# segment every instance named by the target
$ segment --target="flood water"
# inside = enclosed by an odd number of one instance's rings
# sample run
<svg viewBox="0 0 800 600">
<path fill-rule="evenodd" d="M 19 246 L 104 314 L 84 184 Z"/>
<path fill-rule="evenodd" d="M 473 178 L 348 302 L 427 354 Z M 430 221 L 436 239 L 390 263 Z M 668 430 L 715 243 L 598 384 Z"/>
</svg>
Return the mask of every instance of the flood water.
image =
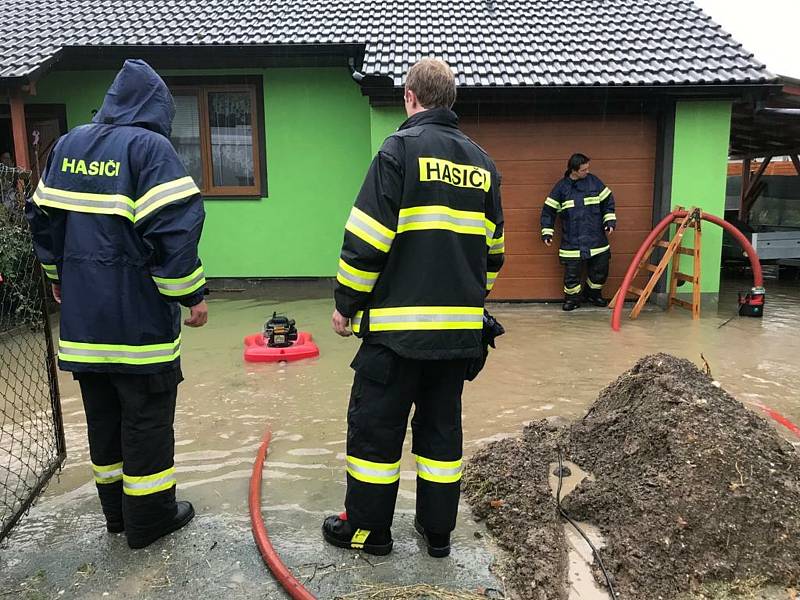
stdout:
<svg viewBox="0 0 800 600">
<path fill-rule="evenodd" d="M 209 325 L 199 330 L 183 329 L 183 383 L 180 388 L 175 426 L 179 497 L 193 500 L 198 513 L 247 516 L 247 487 L 252 463 L 262 435 L 269 426 L 274 434 L 264 476 L 264 514 L 304 519 L 307 523 L 283 523 L 289 527 L 317 528 L 323 514 L 341 510 L 344 492 L 345 419 L 352 374 L 349 364 L 359 345 L 355 338 L 341 339 L 329 329 L 332 304 L 329 284 L 276 284 L 255 290 L 211 294 Z M 700 321 L 693 322 L 688 312 L 678 309 L 667 313 L 656 307 L 645 310 L 637 321 L 624 320 L 621 333 L 610 331 L 610 310 L 592 308 L 563 313 L 558 305 L 495 304 L 489 308 L 507 330 L 477 381 L 466 385 L 462 406 L 466 456 L 488 441 L 517 433 L 526 422 L 553 416 L 580 418 L 602 388 L 647 353 L 668 352 L 702 365 L 701 353 L 721 386 L 760 413 L 759 405 L 769 407 L 796 423 L 800 422 L 800 364 L 800 284 L 768 281 L 766 316 L 762 319 L 735 317 L 736 291 L 750 286 L 746 281 L 726 284 L 718 308 L 706 309 Z M 76 383 L 64 372 L 60 379 L 68 458 L 60 477 L 50 485 L 37 510 L 40 514 L 57 512 L 78 500 L 94 498 L 83 408 Z M 259 330 L 275 309 L 296 319 L 300 329 L 312 332 L 322 352 L 318 359 L 282 365 L 244 363 L 242 356 L 242 338 Z M 413 513 L 415 474 L 408 433 L 397 510 L 402 514 Z M 48 533 L 45 528 L 27 527 L 16 536 L 16 543 L 34 542 Z M 777 423 L 779 432 L 795 443 L 800 441 Z"/>
<path fill-rule="evenodd" d="M 301 295 L 322 297 L 293 300 L 299 294 L 294 286 L 278 284 L 273 289 L 212 295 L 209 324 L 200 330 L 184 329 L 183 366 L 185 381 L 181 386 L 176 417 L 176 462 L 179 473 L 179 490 L 205 511 L 243 511 L 246 507 L 246 488 L 255 451 L 267 426 L 274 431 L 265 478 L 269 506 L 296 505 L 310 512 L 339 509 L 344 491 L 345 418 L 352 373 L 349 364 L 359 345 L 355 338 L 341 339 L 330 330 L 331 302 L 324 286 L 314 286 Z M 735 318 L 720 328 L 735 312 L 735 290 L 746 285 L 728 285 L 717 310 L 706 310 L 701 320 L 693 323 L 688 312 L 676 309 L 667 314 L 654 306 L 635 321 L 624 320 L 621 333 L 612 332 L 609 325 L 610 310 L 588 308 L 564 314 L 557 305 L 493 305 L 491 310 L 507 329 L 478 379 L 466 386 L 463 405 L 465 456 L 489 440 L 516 434 L 526 422 L 556 415 L 577 419 L 605 386 L 640 357 L 653 352 L 666 352 L 687 358 L 702 366 L 701 353 L 724 388 L 745 403 L 773 408 L 795 423 L 800 422 L 800 334 L 800 286 L 774 283 L 768 287 L 766 318 Z M 242 360 L 242 338 L 259 330 L 274 309 L 292 316 L 301 329 L 312 332 L 321 349 L 320 358 L 291 364 L 249 364 Z M 59 481 L 50 486 L 45 501 L 57 503 L 60 495 L 95 494 L 91 481 L 85 419 L 77 385 L 63 372 L 60 383 L 69 457 Z M 409 451 L 404 456 L 399 509 L 413 509 L 415 470 Z M 791 440 L 792 434 L 776 425 Z"/>
</svg>

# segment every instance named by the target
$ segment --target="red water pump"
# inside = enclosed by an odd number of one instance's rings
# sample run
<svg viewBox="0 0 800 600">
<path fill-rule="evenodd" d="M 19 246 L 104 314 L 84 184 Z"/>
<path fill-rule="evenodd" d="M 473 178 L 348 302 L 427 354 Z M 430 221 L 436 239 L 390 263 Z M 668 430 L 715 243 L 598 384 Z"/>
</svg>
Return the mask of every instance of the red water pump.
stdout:
<svg viewBox="0 0 800 600">
<path fill-rule="evenodd" d="M 748 292 L 738 292 L 739 316 L 745 316 L 761 318 L 763 316 L 765 301 L 765 296 L 766 292 L 764 287 L 754 287 Z"/>
</svg>

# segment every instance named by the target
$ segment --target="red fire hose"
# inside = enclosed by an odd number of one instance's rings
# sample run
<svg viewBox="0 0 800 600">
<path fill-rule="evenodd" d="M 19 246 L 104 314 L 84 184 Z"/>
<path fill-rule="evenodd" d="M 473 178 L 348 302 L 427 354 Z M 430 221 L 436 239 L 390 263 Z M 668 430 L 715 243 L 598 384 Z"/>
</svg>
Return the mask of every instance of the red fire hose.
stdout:
<svg viewBox="0 0 800 600">
<path fill-rule="evenodd" d="M 645 253 L 654 242 L 659 239 L 668 226 L 677 220 L 686 217 L 688 211 L 682 210 L 674 210 L 662 219 L 644 241 L 634 257 L 627 271 L 617 297 L 618 301 L 615 305 L 612 316 L 611 323 L 613 331 L 619 331 L 621 327 L 621 318 L 626 295 Z M 763 276 L 760 262 L 755 250 L 745 236 L 733 225 L 716 216 L 706 213 L 701 213 L 702 219 L 717 225 L 730 233 L 744 249 L 749 259 L 753 273 L 755 287 L 763 287 Z"/>
<path fill-rule="evenodd" d="M 800 428 L 780 413 L 769 408 L 768 407 L 759 405 L 762 410 L 774 420 L 782 425 L 790 431 L 800 439 Z"/>
<path fill-rule="evenodd" d="M 272 433 L 268 429 L 264 435 L 255 460 L 250 481 L 249 496 L 249 507 L 253 536 L 265 563 L 274 576 L 292 598 L 299 600 L 315 600 L 315 598 L 292 574 L 282 561 L 272 545 L 266 530 L 261 512 L 262 471 Z"/>
</svg>

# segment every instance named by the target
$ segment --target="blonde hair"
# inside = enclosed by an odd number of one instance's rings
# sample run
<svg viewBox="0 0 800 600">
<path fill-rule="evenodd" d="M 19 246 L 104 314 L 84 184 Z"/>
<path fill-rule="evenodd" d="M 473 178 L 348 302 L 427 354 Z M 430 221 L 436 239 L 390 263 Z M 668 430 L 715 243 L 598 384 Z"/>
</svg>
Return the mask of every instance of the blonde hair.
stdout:
<svg viewBox="0 0 800 600">
<path fill-rule="evenodd" d="M 456 87 L 454 74 L 448 64 L 441 60 L 430 58 L 425 58 L 413 65 L 408 72 L 406 79 L 405 88 L 414 92 L 420 104 L 427 109 L 442 107 L 451 108 L 456 100 Z"/>
</svg>

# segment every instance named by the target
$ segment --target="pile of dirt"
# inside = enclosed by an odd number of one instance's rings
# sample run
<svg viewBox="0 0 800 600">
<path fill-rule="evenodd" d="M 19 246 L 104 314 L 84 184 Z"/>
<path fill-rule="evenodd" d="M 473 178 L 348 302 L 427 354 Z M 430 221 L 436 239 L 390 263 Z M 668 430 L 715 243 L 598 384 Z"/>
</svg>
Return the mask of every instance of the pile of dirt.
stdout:
<svg viewBox="0 0 800 600">
<path fill-rule="evenodd" d="M 498 566 L 498 572 L 507 586 L 517 591 L 522 597 L 537 600 L 551 600 L 567 598 L 563 592 L 567 555 L 563 527 L 556 512 L 548 481 L 547 457 L 556 455 L 560 428 L 542 421 L 527 428 L 521 439 L 506 439 L 494 442 L 477 452 L 469 462 L 463 478 L 462 489 L 478 520 L 485 519 L 488 530 L 492 532 L 498 545 L 505 551 L 504 560 Z"/>
<path fill-rule="evenodd" d="M 542 598 L 525 582 L 561 578 L 561 588 L 553 588 L 550 598 L 564 597 L 563 539 L 558 535 L 554 504 L 547 488 L 548 463 L 556 460 L 559 445 L 566 457 L 594 475 L 594 481 L 587 479 L 563 501 L 573 517 L 599 525 L 608 542 L 601 554 L 623 599 L 675 598 L 705 582 L 755 579 L 780 585 L 796 585 L 800 580 L 800 454 L 776 433 L 772 425 L 737 401 L 689 361 L 662 354 L 646 357 L 606 388 L 582 420 L 559 430 L 542 421 L 525 429 L 521 439 L 491 445 L 481 450 L 472 461 L 465 482 L 466 494 L 478 516 L 487 516 L 487 525 L 506 550 L 525 539 L 523 552 L 513 550 L 505 566 L 511 583 L 523 598 Z M 535 556 L 526 539 L 551 541 L 552 567 L 540 571 L 541 556 Z"/>
</svg>

